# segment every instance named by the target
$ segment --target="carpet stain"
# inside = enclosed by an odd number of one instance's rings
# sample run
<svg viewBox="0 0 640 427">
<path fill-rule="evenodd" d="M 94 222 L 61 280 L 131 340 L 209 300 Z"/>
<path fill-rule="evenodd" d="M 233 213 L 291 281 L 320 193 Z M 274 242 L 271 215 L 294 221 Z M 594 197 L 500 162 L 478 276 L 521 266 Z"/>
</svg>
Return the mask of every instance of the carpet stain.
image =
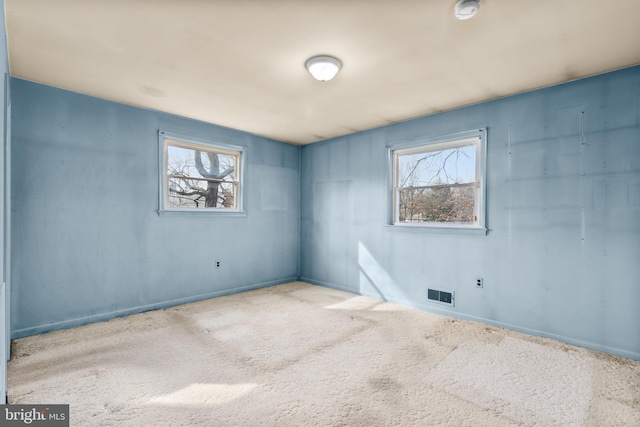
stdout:
<svg viewBox="0 0 640 427">
<path fill-rule="evenodd" d="M 391 392 L 396 392 L 402 388 L 402 385 L 395 380 L 395 379 L 388 376 L 378 377 L 370 378 L 368 381 L 371 386 L 372 387 L 377 390 Z"/>
</svg>

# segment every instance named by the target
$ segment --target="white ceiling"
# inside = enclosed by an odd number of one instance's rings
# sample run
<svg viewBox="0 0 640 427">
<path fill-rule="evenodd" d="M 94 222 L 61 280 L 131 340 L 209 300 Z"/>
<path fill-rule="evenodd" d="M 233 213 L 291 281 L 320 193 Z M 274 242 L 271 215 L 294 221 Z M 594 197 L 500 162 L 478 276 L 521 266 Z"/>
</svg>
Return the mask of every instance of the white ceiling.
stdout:
<svg viewBox="0 0 640 427">
<path fill-rule="evenodd" d="M 632 0 L 483 0 L 477 17 L 463 22 L 453 17 L 454 0 L 22 0 L 5 0 L 10 67 L 13 76 L 141 107 L 168 112 L 293 143 L 304 144 L 512 94 L 543 87 L 640 63 L 640 1 Z M 330 54 L 343 61 L 343 69 L 332 82 L 315 82 L 303 66 L 307 58 L 320 54 Z"/>
</svg>

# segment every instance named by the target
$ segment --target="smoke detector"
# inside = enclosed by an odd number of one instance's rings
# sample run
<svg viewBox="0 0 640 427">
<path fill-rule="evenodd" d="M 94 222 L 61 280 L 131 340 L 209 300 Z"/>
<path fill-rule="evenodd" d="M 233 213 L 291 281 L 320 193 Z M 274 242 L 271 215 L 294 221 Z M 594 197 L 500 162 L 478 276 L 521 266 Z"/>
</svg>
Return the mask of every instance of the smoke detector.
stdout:
<svg viewBox="0 0 640 427">
<path fill-rule="evenodd" d="M 471 18 L 475 16 L 479 9 L 480 0 L 458 0 L 455 6 L 455 15 L 457 19 L 462 20 L 466 20 Z"/>
</svg>

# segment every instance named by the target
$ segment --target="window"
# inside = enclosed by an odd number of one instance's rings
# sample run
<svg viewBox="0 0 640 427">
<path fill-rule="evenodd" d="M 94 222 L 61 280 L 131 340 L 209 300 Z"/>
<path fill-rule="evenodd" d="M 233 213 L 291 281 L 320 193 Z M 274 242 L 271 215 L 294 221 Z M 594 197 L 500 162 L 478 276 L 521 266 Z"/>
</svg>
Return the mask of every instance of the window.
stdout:
<svg viewBox="0 0 640 427">
<path fill-rule="evenodd" d="M 161 156 L 161 179 L 160 212 L 187 211 L 215 212 L 219 213 L 230 212 L 242 212 L 241 182 L 244 148 L 227 145 L 210 143 L 184 138 L 164 132 L 160 132 Z"/>
<path fill-rule="evenodd" d="M 484 229 L 484 130 L 467 132 L 458 138 L 440 138 L 428 143 L 391 150 L 392 175 L 393 225 L 401 225 L 452 228 Z"/>
</svg>

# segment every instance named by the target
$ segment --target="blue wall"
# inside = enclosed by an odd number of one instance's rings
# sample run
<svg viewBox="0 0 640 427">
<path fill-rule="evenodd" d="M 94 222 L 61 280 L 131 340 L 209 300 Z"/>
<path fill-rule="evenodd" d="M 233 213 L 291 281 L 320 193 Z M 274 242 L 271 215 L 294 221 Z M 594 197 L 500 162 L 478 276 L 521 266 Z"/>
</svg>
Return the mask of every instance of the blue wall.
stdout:
<svg viewBox="0 0 640 427">
<path fill-rule="evenodd" d="M 299 228 L 299 147 L 232 130 L 153 111 L 144 110 L 13 78 L 11 85 L 13 96 L 13 133 L 12 176 L 13 218 L 12 279 L 15 284 L 12 296 L 12 330 L 15 337 L 71 326 L 133 312 L 292 280 L 298 278 Z M 158 129 L 171 132 L 246 146 L 245 201 L 246 217 L 158 216 Z M 219 270 L 213 266 L 216 260 L 222 261 Z"/>
<path fill-rule="evenodd" d="M 10 308 L 9 299 L 10 295 L 9 284 L 9 264 L 10 230 L 8 226 L 10 201 L 10 193 L 8 189 L 9 180 L 7 178 L 10 171 L 10 164 L 9 160 L 11 135 L 10 131 L 11 115 L 11 107 L 9 85 L 9 73 L 4 8 L 4 0 L 0 0 L 0 68 L 3 78 L 0 84 L 0 204 L 0 276 L 1 280 L 0 287 L 0 403 L 6 403 L 6 362 L 10 355 Z"/>
<path fill-rule="evenodd" d="M 12 331 L 16 337 L 148 309 L 301 278 L 309 282 L 360 293 L 448 315 L 480 320 L 640 360 L 640 114 L 640 66 L 604 75 L 392 125 L 299 148 L 233 130 L 102 100 L 16 79 L 12 79 L 13 119 L 12 188 Z M 483 127 L 488 128 L 487 236 L 439 234 L 386 226 L 387 145 Z M 158 217 L 158 129 L 247 146 L 246 218 Z M 456 307 L 448 308 L 426 302 L 426 287 L 456 290 Z M 475 276 L 484 277 L 484 289 L 475 289 Z M 220 270 L 212 267 L 216 260 L 223 262 Z"/>
<path fill-rule="evenodd" d="M 640 135 L 640 66 L 612 73 L 392 125 L 303 147 L 301 153 L 301 279 L 462 318 L 475 319 L 630 357 L 640 360 Z M 387 155 L 385 147 L 423 137 L 488 127 L 487 180 L 487 236 L 439 234 L 386 226 L 386 199 Z M 426 287 L 455 290 L 456 306 L 450 309 L 426 301 Z M 476 275 L 484 277 L 484 289 L 475 288 Z"/>
</svg>

